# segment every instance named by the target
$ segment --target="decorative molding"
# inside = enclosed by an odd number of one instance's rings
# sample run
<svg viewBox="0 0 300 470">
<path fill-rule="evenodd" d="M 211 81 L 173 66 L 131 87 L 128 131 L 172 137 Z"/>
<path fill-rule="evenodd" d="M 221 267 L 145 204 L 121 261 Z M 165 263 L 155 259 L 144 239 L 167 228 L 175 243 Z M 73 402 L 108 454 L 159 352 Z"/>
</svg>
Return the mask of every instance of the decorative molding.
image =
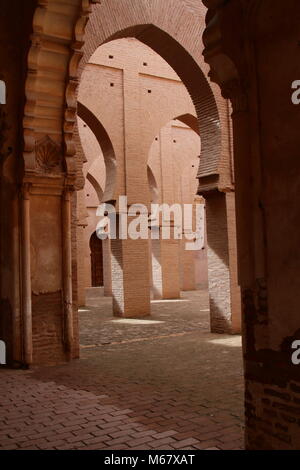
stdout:
<svg viewBox="0 0 300 470">
<path fill-rule="evenodd" d="M 222 84 L 222 95 L 226 98 L 230 99 L 232 106 L 233 115 L 239 112 L 244 112 L 248 110 L 248 98 L 246 93 L 239 79 L 233 79 Z"/>
<path fill-rule="evenodd" d="M 11 153 L 12 151 L 11 147 L 8 147 L 5 151 L 4 146 L 4 145 L 7 139 L 6 134 L 10 127 L 7 123 L 7 115 L 0 106 L 0 163 L 2 164 L 5 160 Z"/>
<path fill-rule="evenodd" d="M 76 148 L 73 141 L 73 135 L 76 118 L 76 109 L 77 103 L 76 94 L 78 83 L 77 72 L 82 53 L 85 29 L 91 10 L 91 3 L 99 3 L 99 0 L 75 0 L 71 2 L 67 0 L 39 0 L 33 19 L 33 30 L 28 58 L 28 70 L 25 88 L 26 100 L 23 123 L 24 133 L 24 167 L 26 176 L 33 176 L 42 170 L 47 174 L 51 174 L 54 167 L 55 151 L 58 155 L 58 150 L 53 147 L 49 155 L 50 141 L 60 143 L 61 168 L 65 171 L 67 178 L 75 180 L 76 176 L 75 152 Z M 39 150 L 39 156 L 36 152 L 42 140 L 47 138 L 47 145 L 42 147 L 43 151 Z M 52 158 L 52 163 L 45 163 L 45 155 L 41 153 L 48 148 L 48 158 Z"/>
<path fill-rule="evenodd" d="M 204 49 L 203 54 L 206 62 L 210 67 L 210 71 L 209 75 L 211 80 L 220 86 L 223 97 L 231 100 L 233 113 L 245 111 L 248 109 L 248 100 L 244 85 L 239 71 L 232 59 L 224 49 L 223 43 L 224 43 L 221 26 L 222 14 L 222 7 L 229 3 L 227 0 L 202 0 L 205 5 L 209 8 L 206 18 L 206 28 L 203 35 Z"/>
<path fill-rule="evenodd" d="M 66 87 L 65 94 L 66 109 L 64 119 L 64 135 L 65 153 L 66 157 L 73 157 L 76 153 L 76 146 L 73 139 L 74 129 L 76 121 L 77 99 L 77 89 L 79 84 L 78 73 L 79 64 L 83 54 L 82 48 L 84 43 L 84 37 L 85 29 L 91 10 L 91 3 L 101 3 L 96 0 L 81 0 L 81 10 L 74 27 L 74 35 L 71 47 L 72 53 L 70 58 L 68 70 L 69 72 L 69 79 Z M 67 159 L 67 169 L 76 173 L 76 167 L 73 161 L 71 168 Z"/>
<path fill-rule="evenodd" d="M 239 200 L 239 204 L 253 223 L 248 227 L 244 224 L 239 224 L 238 230 L 239 250 L 239 284 L 244 288 L 252 288 L 252 300 L 250 300 L 250 293 L 246 291 L 247 309 L 252 302 L 256 310 L 257 322 L 262 324 L 266 322 L 268 317 L 267 306 L 267 279 L 265 238 L 266 234 L 264 209 L 260 202 L 263 189 L 262 159 L 259 138 L 260 129 L 259 116 L 259 99 L 257 95 L 257 76 L 255 52 L 256 40 L 264 31 L 267 35 L 269 12 L 274 11 L 269 0 L 263 1 L 256 0 L 224 1 L 202 0 L 208 6 L 214 6 L 207 14 L 207 26 L 203 37 L 205 47 L 204 54 L 205 60 L 210 66 L 212 79 L 220 86 L 223 96 L 230 99 L 232 103 L 234 122 L 235 159 L 237 172 L 236 179 L 242 178 L 243 182 L 250 190 L 244 195 L 240 183 L 237 196 Z M 246 175 L 243 164 L 245 160 L 249 162 Z M 274 19 L 272 15 L 269 22 L 272 26 Z M 255 278 L 255 287 L 251 287 Z M 254 144 L 252 134 L 255 135 Z M 251 113 L 248 111 L 251 104 Z"/>
</svg>

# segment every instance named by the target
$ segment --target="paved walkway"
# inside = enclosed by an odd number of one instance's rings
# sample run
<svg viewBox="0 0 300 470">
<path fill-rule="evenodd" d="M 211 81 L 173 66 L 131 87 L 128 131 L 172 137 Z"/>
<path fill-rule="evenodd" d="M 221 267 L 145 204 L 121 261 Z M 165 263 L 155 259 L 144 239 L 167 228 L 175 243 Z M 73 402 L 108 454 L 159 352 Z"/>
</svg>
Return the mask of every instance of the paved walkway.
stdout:
<svg viewBox="0 0 300 470">
<path fill-rule="evenodd" d="M 152 302 L 152 319 L 142 320 L 120 320 L 111 318 L 111 299 L 101 298 L 92 291 L 87 302 L 89 306 L 80 310 L 82 352 L 80 360 L 67 364 L 28 371 L 0 369 L 1 398 L 0 409 L 0 449 L 105 449 L 109 450 L 126 449 L 238 449 L 243 447 L 243 392 L 240 336 L 213 335 L 208 332 L 208 300 L 206 291 L 184 293 L 180 301 Z"/>
</svg>

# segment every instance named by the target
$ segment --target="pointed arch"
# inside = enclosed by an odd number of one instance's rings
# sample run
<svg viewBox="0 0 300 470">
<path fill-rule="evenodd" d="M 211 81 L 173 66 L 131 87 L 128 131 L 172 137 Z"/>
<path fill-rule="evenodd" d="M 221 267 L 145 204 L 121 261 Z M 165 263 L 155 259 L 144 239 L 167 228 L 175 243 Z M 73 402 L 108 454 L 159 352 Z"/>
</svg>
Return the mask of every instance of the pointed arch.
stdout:
<svg viewBox="0 0 300 470">
<path fill-rule="evenodd" d="M 99 120 L 86 106 L 79 102 L 78 101 L 77 112 L 78 116 L 86 123 L 94 134 L 102 150 L 106 167 L 106 182 L 103 196 L 102 198 L 104 202 L 108 201 L 113 200 L 114 196 L 114 192 L 116 176 L 116 158 L 114 149 L 110 138 L 107 132 Z"/>
</svg>

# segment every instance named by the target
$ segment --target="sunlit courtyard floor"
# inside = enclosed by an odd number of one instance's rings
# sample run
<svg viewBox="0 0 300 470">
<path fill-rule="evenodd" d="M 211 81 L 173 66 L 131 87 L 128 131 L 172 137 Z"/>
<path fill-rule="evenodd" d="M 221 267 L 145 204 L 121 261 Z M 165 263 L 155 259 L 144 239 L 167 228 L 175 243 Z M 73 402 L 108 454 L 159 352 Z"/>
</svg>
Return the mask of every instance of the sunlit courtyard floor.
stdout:
<svg viewBox="0 0 300 470">
<path fill-rule="evenodd" d="M 182 293 L 181 299 L 169 301 L 152 301 L 152 317 L 141 319 L 118 319 L 112 317 L 112 299 L 99 296 L 99 290 L 88 290 L 86 306 L 80 309 L 80 327 L 81 359 L 60 366 L 39 368 L 31 371 L 0 370 L 2 400 L 0 406 L 0 449 L 165 449 L 243 449 L 243 391 L 241 341 L 239 336 L 217 335 L 209 333 L 208 295 L 206 290 Z"/>
<path fill-rule="evenodd" d="M 142 340 L 180 333 L 180 334 L 202 330 L 208 331 L 209 327 L 209 313 L 208 296 L 206 290 L 201 290 L 186 292 L 181 292 L 181 299 L 163 300 L 151 300 L 151 316 L 138 319 L 117 318 L 112 316 L 112 298 L 100 296 L 101 288 L 87 289 L 86 306 L 79 308 L 80 328 L 80 342 L 82 347 L 112 343 L 125 342 L 137 340 Z"/>
</svg>

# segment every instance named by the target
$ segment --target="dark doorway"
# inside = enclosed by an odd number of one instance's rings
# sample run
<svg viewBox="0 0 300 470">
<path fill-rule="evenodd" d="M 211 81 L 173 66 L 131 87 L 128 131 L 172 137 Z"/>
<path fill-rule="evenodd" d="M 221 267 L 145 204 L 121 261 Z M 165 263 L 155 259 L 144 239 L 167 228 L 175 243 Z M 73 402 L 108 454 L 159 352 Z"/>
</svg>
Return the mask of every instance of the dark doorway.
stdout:
<svg viewBox="0 0 300 470">
<path fill-rule="evenodd" d="M 96 287 L 103 286 L 103 257 L 102 242 L 97 236 L 95 231 L 90 238 L 91 261 L 91 269 L 92 287 Z"/>
</svg>

